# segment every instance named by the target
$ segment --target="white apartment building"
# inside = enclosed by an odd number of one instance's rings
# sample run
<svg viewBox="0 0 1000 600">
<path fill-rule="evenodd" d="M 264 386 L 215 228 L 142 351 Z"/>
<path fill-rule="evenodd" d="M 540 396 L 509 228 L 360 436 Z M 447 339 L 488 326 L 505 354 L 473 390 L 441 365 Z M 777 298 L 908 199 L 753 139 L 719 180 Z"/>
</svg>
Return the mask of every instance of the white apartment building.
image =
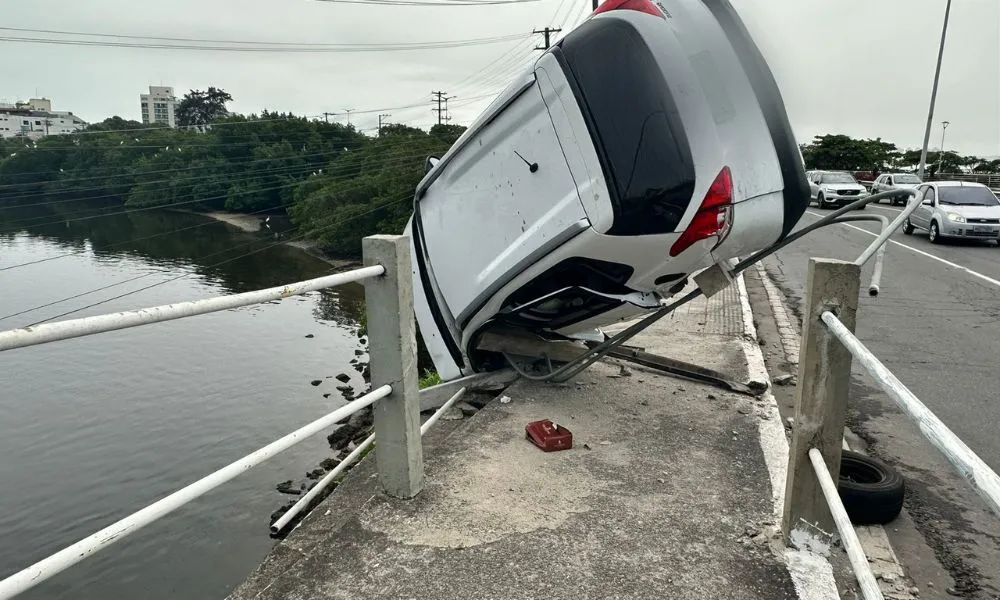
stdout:
<svg viewBox="0 0 1000 600">
<path fill-rule="evenodd" d="M 21 137 L 35 140 L 48 135 L 60 135 L 73 133 L 86 127 L 87 123 L 70 112 L 52 111 L 51 100 L 44 98 L 34 98 L 26 102 L 20 102 L 13 104 L 0 104 L 0 137 L 5 138 Z"/>
<path fill-rule="evenodd" d="M 149 86 L 149 93 L 140 95 L 142 124 L 155 124 L 159 123 L 166 124 L 172 128 L 176 126 L 175 115 L 176 99 L 173 88 L 168 86 Z"/>
</svg>

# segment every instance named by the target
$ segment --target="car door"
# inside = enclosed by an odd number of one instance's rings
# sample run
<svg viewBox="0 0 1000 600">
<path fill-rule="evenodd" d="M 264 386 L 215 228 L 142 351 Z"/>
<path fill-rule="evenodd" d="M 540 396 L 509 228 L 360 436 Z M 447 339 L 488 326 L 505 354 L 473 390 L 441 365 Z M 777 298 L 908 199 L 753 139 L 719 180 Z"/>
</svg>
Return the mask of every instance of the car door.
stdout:
<svg viewBox="0 0 1000 600">
<path fill-rule="evenodd" d="M 934 187 L 930 185 L 925 185 L 922 192 L 915 201 L 920 202 L 920 205 L 911 213 L 910 220 L 912 224 L 923 229 L 928 229 L 936 198 L 936 192 Z"/>
<path fill-rule="evenodd" d="M 882 181 L 884 181 L 885 175 L 880 175 L 873 181 L 871 189 L 872 194 L 880 193 L 881 187 Z"/>
</svg>

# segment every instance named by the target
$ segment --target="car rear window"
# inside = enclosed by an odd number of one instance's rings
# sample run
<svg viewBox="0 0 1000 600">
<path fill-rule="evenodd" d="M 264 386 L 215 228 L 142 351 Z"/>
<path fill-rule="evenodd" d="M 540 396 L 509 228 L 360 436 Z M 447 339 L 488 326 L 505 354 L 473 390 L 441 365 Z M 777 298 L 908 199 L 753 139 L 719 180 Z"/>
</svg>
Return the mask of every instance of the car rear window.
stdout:
<svg viewBox="0 0 1000 600">
<path fill-rule="evenodd" d="M 687 136 L 671 92 L 661 70 L 642 37 L 629 23 L 615 19 L 593 19 L 567 35 L 553 52 L 565 71 L 582 110 L 602 164 L 615 214 L 614 223 L 608 233 L 614 235 L 640 235 L 665 233 L 675 231 L 691 201 L 695 183 L 695 171 Z"/>
<path fill-rule="evenodd" d="M 992 191 L 986 188 L 976 186 L 962 187 L 939 186 L 939 201 L 941 204 L 962 205 L 996 206 L 1000 205 L 1000 202 Z"/>
</svg>

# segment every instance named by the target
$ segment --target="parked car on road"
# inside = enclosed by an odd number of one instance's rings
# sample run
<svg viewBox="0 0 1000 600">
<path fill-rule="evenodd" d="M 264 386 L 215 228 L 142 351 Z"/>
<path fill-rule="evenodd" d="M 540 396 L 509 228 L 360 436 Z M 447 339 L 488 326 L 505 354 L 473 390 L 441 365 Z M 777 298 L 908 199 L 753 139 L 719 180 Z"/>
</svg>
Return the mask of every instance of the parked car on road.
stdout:
<svg viewBox="0 0 1000 600">
<path fill-rule="evenodd" d="M 868 195 L 867 189 L 855 179 L 851 173 L 840 171 L 810 171 L 807 175 L 809 183 L 811 201 L 815 201 L 820 208 L 839 208 Z"/>
<path fill-rule="evenodd" d="M 414 269 L 415 310 L 424 340 L 444 380 L 503 365 L 504 358 L 477 350 L 477 339 L 494 328 L 519 329 L 552 337 L 594 335 L 595 329 L 660 308 L 662 301 L 681 290 L 692 272 L 766 247 L 787 235 L 805 212 L 809 195 L 801 156 L 773 76 L 730 3 L 725 0 L 608 0 L 586 21 L 545 52 L 498 97 L 439 161 L 428 161 L 429 171 L 417 187 L 413 217 L 408 225 Z"/>
<path fill-rule="evenodd" d="M 913 201 L 921 203 L 904 223 L 903 232 L 908 235 L 918 228 L 929 231 L 929 240 L 933 243 L 939 243 L 945 238 L 987 239 L 1000 241 L 1000 201 L 988 187 L 977 183 L 954 181 L 944 181 L 922 184 L 918 189 L 918 197 Z"/>
<path fill-rule="evenodd" d="M 888 173 L 880 175 L 872 184 L 871 193 L 875 194 L 896 189 L 915 189 L 924 182 L 917 175 L 905 173 Z M 906 198 L 901 199 L 893 199 L 891 203 L 894 205 L 906 205 Z"/>
</svg>

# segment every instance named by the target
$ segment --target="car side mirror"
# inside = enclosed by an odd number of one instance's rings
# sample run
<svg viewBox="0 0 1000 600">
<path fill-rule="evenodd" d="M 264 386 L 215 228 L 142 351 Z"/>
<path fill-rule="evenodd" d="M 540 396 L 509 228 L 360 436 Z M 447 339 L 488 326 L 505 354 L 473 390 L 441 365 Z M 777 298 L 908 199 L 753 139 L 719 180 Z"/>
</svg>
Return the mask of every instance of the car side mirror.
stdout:
<svg viewBox="0 0 1000 600">
<path fill-rule="evenodd" d="M 924 200 L 922 203 L 923 205 L 932 206 L 934 205 L 934 201 L 932 200 Z"/>
<path fill-rule="evenodd" d="M 427 158 L 425 164 L 425 173 L 429 172 L 440 162 L 440 158 L 431 156 Z"/>
</svg>

